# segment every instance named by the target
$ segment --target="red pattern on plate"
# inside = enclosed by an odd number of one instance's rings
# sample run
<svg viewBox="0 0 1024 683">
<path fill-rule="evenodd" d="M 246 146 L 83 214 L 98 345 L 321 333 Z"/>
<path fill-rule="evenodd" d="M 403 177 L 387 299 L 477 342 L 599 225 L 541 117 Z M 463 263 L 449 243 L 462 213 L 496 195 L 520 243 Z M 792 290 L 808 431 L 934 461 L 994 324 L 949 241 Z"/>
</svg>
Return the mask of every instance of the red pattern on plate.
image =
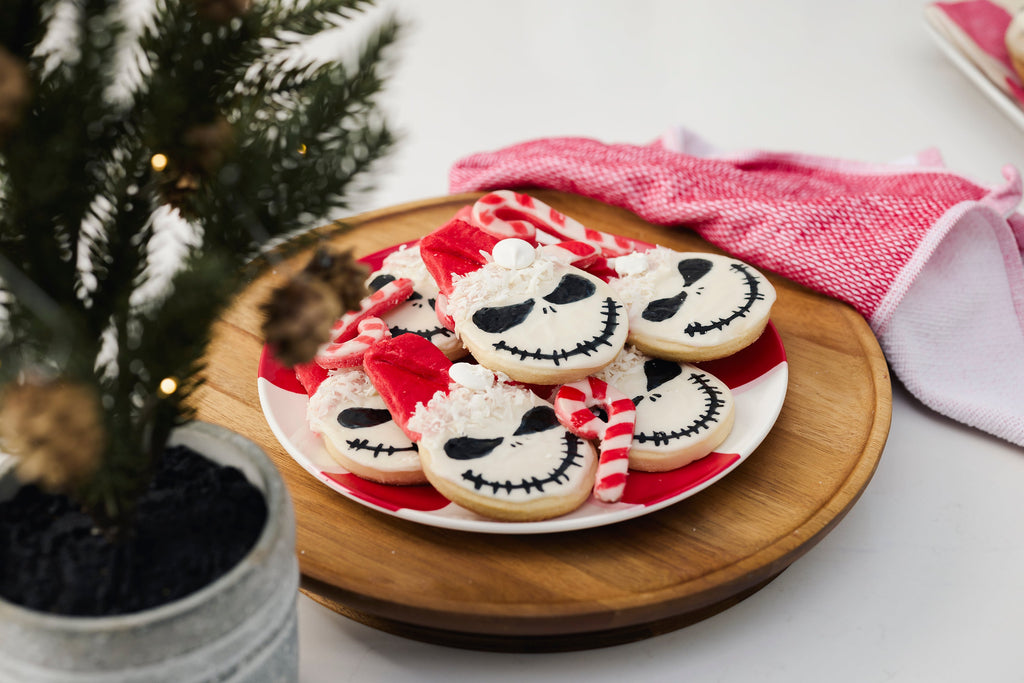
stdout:
<svg viewBox="0 0 1024 683">
<path fill-rule="evenodd" d="M 435 511 L 445 507 L 451 503 L 430 485 L 398 486 L 381 484 L 369 481 L 349 473 L 337 473 L 323 472 L 323 474 L 340 485 L 352 495 L 367 502 L 393 512 L 402 509 L 409 509 L 427 512 Z"/>
<path fill-rule="evenodd" d="M 741 457 L 737 454 L 715 452 L 676 470 L 660 473 L 630 471 L 622 498 L 623 503 L 651 506 L 678 495 L 698 486 L 727 470 Z"/>
<path fill-rule="evenodd" d="M 264 345 L 258 364 L 258 377 L 263 378 L 280 389 L 294 393 L 306 395 L 306 391 L 297 378 L 292 368 L 283 366 L 271 351 L 269 346 Z"/>
<path fill-rule="evenodd" d="M 769 323 L 762 335 L 751 345 L 723 359 L 702 362 L 693 364 L 723 381 L 731 390 L 735 388 L 761 377 L 780 363 L 786 361 L 786 354 L 780 337 L 773 324 Z"/>
</svg>

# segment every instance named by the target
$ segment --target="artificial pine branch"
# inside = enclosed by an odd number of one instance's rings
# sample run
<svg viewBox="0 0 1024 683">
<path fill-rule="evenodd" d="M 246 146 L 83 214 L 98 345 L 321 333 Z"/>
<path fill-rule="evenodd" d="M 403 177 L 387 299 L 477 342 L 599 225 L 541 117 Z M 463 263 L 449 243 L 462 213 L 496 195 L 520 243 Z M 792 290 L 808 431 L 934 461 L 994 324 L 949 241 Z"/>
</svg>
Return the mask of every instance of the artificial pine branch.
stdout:
<svg viewBox="0 0 1024 683">
<path fill-rule="evenodd" d="M 373 4 L 356 0 L 156 0 L 139 36 L 129 35 L 119 7 L 102 0 L 51 3 L 40 0 L 5 0 L 0 7 L 0 76 L 4 63 L 26 84 L 9 91 L 31 103 L 26 107 L 0 89 L 0 127 L 0 415 L 0 437 L 6 447 L 19 446 L 37 473 L 76 461 L 65 440 L 20 444 L 8 425 L 26 424 L 25 402 L 33 396 L 32 434 L 60 433 L 62 416 L 53 406 L 67 406 L 71 396 L 87 407 L 78 434 L 91 434 L 93 423 L 102 425 L 102 434 L 84 445 L 96 446 L 96 463 L 79 457 L 75 476 L 45 478 L 75 496 L 111 534 L 123 532 L 172 427 L 193 416 L 193 393 L 203 382 L 202 361 L 214 322 L 272 242 L 317 224 L 341 208 L 368 171 L 395 143 L 375 103 L 385 81 L 380 72 L 400 31 L 394 19 L 384 16 L 360 42 L 353 65 L 283 57 L 304 37 L 331 30 L 342 36 L 347 22 Z M 161 276 L 149 253 L 159 237 L 154 215 L 169 204 L 193 235 L 175 272 Z M 42 52 L 59 4 L 71 27 L 68 51 Z M 139 78 L 122 97 L 112 97 L 125 44 Z M 335 297 L 352 288 L 332 282 Z"/>
</svg>

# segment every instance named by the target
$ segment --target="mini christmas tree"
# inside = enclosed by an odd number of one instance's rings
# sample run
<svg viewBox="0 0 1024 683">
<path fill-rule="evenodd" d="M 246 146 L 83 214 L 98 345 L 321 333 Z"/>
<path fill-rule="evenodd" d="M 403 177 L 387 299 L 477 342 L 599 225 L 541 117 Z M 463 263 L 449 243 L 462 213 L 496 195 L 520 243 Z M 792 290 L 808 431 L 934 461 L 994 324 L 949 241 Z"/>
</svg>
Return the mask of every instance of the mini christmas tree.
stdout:
<svg viewBox="0 0 1024 683">
<path fill-rule="evenodd" d="M 73 495 L 106 530 L 123 530 L 173 427 L 192 417 L 190 398 L 202 381 L 202 360 L 213 322 L 274 244 L 341 210 L 373 165 L 395 143 L 375 101 L 382 89 L 387 52 L 400 31 L 393 16 L 372 14 L 370 3 L 353 0 L 161 0 L 144 2 L 5 0 L 0 6 L 0 384 L 0 436 L 4 450 L 20 457 L 19 472 L 49 489 Z M 320 297 L 320 316 L 336 316 L 354 300 L 352 277 L 360 274 L 350 257 L 322 251 L 292 285 L 292 301 Z M 300 49 L 314 34 L 357 44 L 349 58 L 320 59 Z M 288 296 L 282 296 L 268 331 L 284 342 L 306 336 L 309 326 L 289 324 Z M 348 28 L 359 21 L 362 29 L 354 42 Z"/>
</svg>

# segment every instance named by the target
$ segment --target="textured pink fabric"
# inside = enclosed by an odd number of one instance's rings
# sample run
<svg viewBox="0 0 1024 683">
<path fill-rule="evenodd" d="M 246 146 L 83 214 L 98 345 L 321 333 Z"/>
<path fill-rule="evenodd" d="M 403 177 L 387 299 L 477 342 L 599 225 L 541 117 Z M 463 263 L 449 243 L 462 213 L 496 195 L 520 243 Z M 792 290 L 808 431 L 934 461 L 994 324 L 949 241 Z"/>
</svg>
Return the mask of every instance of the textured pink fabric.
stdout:
<svg viewBox="0 0 1024 683">
<path fill-rule="evenodd" d="M 606 144 L 586 138 L 543 139 L 466 157 L 451 168 L 450 191 L 543 187 L 584 195 L 627 209 L 653 223 L 688 227 L 733 255 L 851 304 L 868 320 L 899 375 L 917 396 L 940 412 L 1024 446 L 1024 343 L 1024 269 L 1021 262 L 1024 220 L 1014 211 L 1022 195 L 1021 178 L 1013 167 L 1004 168 L 1005 185 L 989 188 L 941 167 L 935 151 L 925 152 L 908 165 L 880 165 L 803 155 L 756 151 L 723 154 L 684 129 L 674 129 L 653 145 Z M 966 233 L 986 241 L 970 245 L 986 252 L 971 262 L 988 264 L 983 273 L 958 267 L 944 243 Z M 971 302 L 947 299 L 958 291 L 992 300 L 992 320 L 970 315 L 981 308 Z M 943 354 L 960 349 L 960 378 L 949 382 L 951 358 L 936 362 L 927 348 L 941 348 Z M 965 343 L 980 336 L 993 343 L 987 357 L 964 359 Z M 970 373 L 986 373 L 990 390 L 977 398 Z M 937 296 L 921 290 L 920 282 L 943 283 Z"/>
</svg>

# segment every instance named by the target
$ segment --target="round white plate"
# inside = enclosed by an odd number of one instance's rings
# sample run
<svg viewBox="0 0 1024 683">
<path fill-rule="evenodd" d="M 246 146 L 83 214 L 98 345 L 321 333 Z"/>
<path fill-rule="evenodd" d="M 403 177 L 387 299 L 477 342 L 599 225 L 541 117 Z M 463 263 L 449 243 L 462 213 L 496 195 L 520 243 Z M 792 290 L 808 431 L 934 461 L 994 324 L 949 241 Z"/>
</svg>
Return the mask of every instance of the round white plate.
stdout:
<svg viewBox="0 0 1024 683">
<path fill-rule="evenodd" d="M 307 395 L 291 370 L 280 365 L 265 346 L 258 368 L 258 391 L 261 407 L 273 432 L 289 455 L 314 477 L 333 490 L 361 504 L 389 515 L 432 526 L 485 533 L 524 534 L 570 531 L 606 525 L 645 515 L 680 501 L 703 490 L 731 472 L 753 453 L 775 423 L 783 404 L 788 382 L 788 367 L 784 349 L 775 327 L 770 323 L 757 342 L 727 359 L 695 364 L 726 382 L 735 397 L 736 419 L 731 433 L 715 452 L 684 467 L 665 473 L 630 472 L 621 503 L 605 504 L 592 498 L 572 513 L 540 522 L 503 522 L 485 518 L 446 500 L 431 486 L 387 486 L 360 479 L 337 464 L 327 452 L 319 436 L 309 430 L 306 419 Z M 361 259 L 375 270 L 390 249 Z"/>
</svg>

